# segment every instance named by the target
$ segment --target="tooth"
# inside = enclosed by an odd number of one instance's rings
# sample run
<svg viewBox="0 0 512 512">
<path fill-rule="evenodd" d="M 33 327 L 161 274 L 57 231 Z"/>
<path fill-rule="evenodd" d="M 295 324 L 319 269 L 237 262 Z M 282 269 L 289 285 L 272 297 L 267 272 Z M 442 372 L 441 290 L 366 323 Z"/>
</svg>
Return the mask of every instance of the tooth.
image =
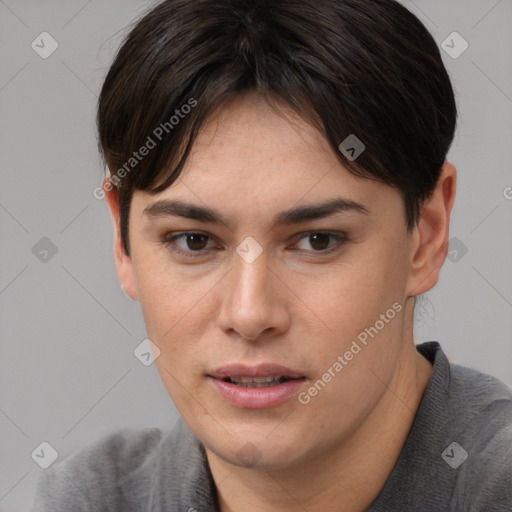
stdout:
<svg viewBox="0 0 512 512">
<path fill-rule="evenodd" d="M 241 387 L 249 387 L 253 388 L 266 387 L 277 385 L 285 381 L 283 377 L 276 376 L 274 377 L 262 377 L 251 379 L 244 378 L 246 379 L 242 380 L 242 378 L 231 378 L 232 383 Z M 243 382 L 245 381 L 249 380 L 249 382 Z"/>
<path fill-rule="evenodd" d="M 263 383 L 256 383 L 252 382 L 254 383 L 242 383 L 236 384 L 239 386 L 249 388 L 254 388 L 269 387 L 277 384 L 277 382 Z"/>
<path fill-rule="evenodd" d="M 266 377 L 253 377 L 255 378 L 247 377 L 230 377 L 231 381 L 234 383 L 267 383 L 272 382 L 281 378 L 280 376 L 268 376 Z"/>
<path fill-rule="evenodd" d="M 271 382 L 274 380 L 279 379 L 279 377 L 270 376 L 268 377 L 254 377 L 253 381 L 256 383 L 260 383 Z"/>
</svg>

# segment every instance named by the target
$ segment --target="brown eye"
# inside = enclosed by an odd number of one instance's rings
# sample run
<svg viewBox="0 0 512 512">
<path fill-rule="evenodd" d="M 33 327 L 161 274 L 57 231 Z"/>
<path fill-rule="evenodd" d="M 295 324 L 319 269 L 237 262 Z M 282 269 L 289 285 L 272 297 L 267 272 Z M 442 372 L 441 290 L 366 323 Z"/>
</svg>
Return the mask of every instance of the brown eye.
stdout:
<svg viewBox="0 0 512 512">
<path fill-rule="evenodd" d="M 319 250 L 321 251 L 326 249 L 329 247 L 329 243 L 331 236 L 327 234 L 322 233 L 318 233 L 318 234 L 309 235 L 309 240 L 311 245 L 315 250 Z"/>
<path fill-rule="evenodd" d="M 212 238 L 205 234 L 196 232 L 184 232 L 170 236 L 166 236 L 162 242 L 168 249 L 174 252 L 187 257 L 196 257 L 203 256 L 209 253 L 208 242 Z"/>
<path fill-rule="evenodd" d="M 348 241 L 346 235 L 342 234 L 319 232 L 311 232 L 304 235 L 295 246 L 295 248 L 309 252 L 318 253 L 319 255 L 328 254 L 338 249 L 344 242 Z M 304 240 L 306 243 L 301 245 L 309 245 L 312 249 L 305 247 L 300 247 L 300 245 Z M 332 242 L 333 238 L 335 242 Z"/>
<path fill-rule="evenodd" d="M 195 251 L 201 250 L 205 248 L 205 241 L 208 237 L 202 234 L 193 233 L 191 234 L 186 234 L 185 237 L 187 247 L 192 250 Z"/>
</svg>

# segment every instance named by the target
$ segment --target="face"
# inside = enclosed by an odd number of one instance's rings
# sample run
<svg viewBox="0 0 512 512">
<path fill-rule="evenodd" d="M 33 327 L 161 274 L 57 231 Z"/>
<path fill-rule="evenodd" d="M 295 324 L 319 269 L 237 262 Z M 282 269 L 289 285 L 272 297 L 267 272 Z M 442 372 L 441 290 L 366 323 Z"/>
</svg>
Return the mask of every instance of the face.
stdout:
<svg viewBox="0 0 512 512">
<path fill-rule="evenodd" d="M 247 455 L 258 467 L 276 469 L 320 455 L 348 437 L 375 410 L 395 372 L 407 336 L 404 326 L 404 305 L 411 288 L 411 262 L 418 238 L 406 231 L 403 202 L 397 190 L 376 181 L 356 178 L 346 170 L 323 137 L 315 129 L 284 109 L 281 115 L 256 96 L 246 95 L 224 106 L 202 130 L 180 179 L 157 196 L 135 191 L 128 225 L 132 256 L 124 260 L 120 274 L 125 290 L 140 301 L 150 340 L 161 350 L 156 364 L 164 384 L 179 412 L 201 443 L 224 460 L 242 466 Z M 171 207 L 170 200 L 208 209 L 212 217 L 194 218 L 194 210 Z M 254 388 L 254 377 L 286 377 L 285 383 L 268 382 Z M 235 382 L 245 376 L 253 382 L 247 387 L 224 381 L 231 376 Z M 332 205 L 314 214 L 314 207 L 328 203 Z M 213 213 L 225 222 L 215 221 Z"/>
</svg>

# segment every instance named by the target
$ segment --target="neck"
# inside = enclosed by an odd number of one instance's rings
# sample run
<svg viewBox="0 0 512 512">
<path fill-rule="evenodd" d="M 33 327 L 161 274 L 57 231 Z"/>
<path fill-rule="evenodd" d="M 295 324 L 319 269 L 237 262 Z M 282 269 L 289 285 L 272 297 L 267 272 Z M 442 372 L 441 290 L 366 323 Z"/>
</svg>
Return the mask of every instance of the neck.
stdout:
<svg viewBox="0 0 512 512">
<path fill-rule="evenodd" d="M 336 504 L 336 509 L 351 512 L 365 510 L 378 496 L 398 459 L 414 419 L 432 370 L 431 364 L 416 351 L 411 335 L 409 342 L 405 343 L 396 372 L 379 403 L 361 425 L 349 436 L 322 456 L 280 471 L 266 471 L 230 465 L 206 449 L 209 465 L 216 484 L 218 501 L 221 512 L 233 512 L 241 510 L 252 512 L 283 512 L 311 510 L 330 510 Z"/>
</svg>

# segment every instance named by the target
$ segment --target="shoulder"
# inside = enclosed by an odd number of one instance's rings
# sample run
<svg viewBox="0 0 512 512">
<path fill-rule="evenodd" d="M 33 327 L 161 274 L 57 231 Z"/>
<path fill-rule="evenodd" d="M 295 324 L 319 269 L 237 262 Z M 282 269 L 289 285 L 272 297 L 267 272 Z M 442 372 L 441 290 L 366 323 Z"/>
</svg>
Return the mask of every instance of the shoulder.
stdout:
<svg viewBox="0 0 512 512">
<path fill-rule="evenodd" d="M 124 505 L 129 492 L 143 502 L 145 481 L 148 477 L 148 468 L 157 457 L 164 432 L 157 428 L 138 428 L 124 427 L 119 429 L 105 433 L 101 437 L 90 442 L 82 448 L 66 458 L 56 462 L 41 474 L 38 483 L 32 512 L 54 512 L 74 510 L 76 511 L 95 510 L 113 511 Z"/>
<path fill-rule="evenodd" d="M 457 479 L 460 484 L 456 489 L 456 497 L 458 502 L 469 508 L 477 503 L 483 509 L 491 511 L 504 509 L 502 507 L 512 507 L 512 390 L 496 378 L 476 370 L 457 365 L 451 363 L 450 368 L 451 415 L 455 426 L 454 438 L 459 436 L 461 441 L 459 444 L 465 452 L 466 461 L 457 469 L 459 473 Z"/>
<path fill-rule="evenodd" d="M 477 370 L 451 363 L 448 390 L 448 397 L 453 417 L 459 415 L 471 421 L 465 425 L 466 429 L 472 430 L 475 435 L 479 432 L 493 430 L 497 432 L 509 430 L 512 424 L 512 389 L 496 378 Z"/>
<path fill-rule="evenodd" d="M 501 512 L 512 508 L 512 390 L 496 378 L 481 372 L 449 362 L 438 342 L 427 342 L 417 346 L 418 351 L 432 363 L 433 369 L 408 437 L 397 462 L 382 491 L 369 510 L 375 511 L 401 510 L 434 511 L 472 511 Z"/>
<path fill-rule="evenodd" d="M 425 393 L 425 398 L 428 403 L 427 407 L 430 417 L 434 414 L 443 418 L 445 426 L 458 430 L 475 431 L 488 425 L 488 420 L 493 417 L 492 427 L 499 429 L 512 423 L 512 389 L 497 378 L 472 368 L 450 362 L 438 342 L 427 342 L 417 346 L 418 351 L 424 355 L 433 365 L 433 371 Z"/>
</svg>

